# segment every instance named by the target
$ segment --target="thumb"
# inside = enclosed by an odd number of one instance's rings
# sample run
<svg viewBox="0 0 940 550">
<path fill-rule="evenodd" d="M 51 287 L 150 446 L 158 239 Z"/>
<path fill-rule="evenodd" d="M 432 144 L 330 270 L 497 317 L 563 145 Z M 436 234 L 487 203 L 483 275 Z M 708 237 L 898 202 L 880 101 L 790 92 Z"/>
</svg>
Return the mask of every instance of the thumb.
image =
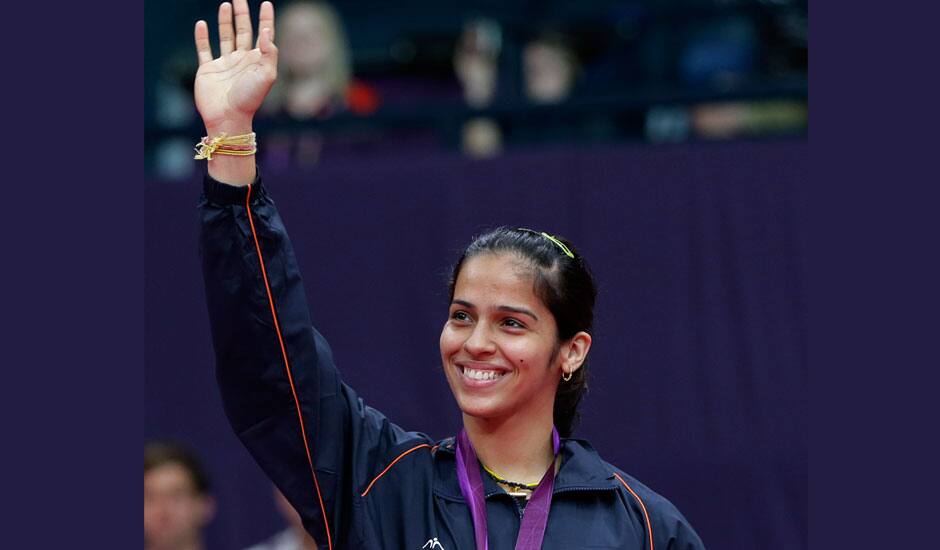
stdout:
<svg viewBox="0 0 940 550">
<path fill-rule="evenodd" d="M 258 45 L 262 54 L 267 55 L 276 52 L 276 47 L 271 38 L 271 28 L 265 28 L 261 30 L 258 40 Z"/>
</svg>

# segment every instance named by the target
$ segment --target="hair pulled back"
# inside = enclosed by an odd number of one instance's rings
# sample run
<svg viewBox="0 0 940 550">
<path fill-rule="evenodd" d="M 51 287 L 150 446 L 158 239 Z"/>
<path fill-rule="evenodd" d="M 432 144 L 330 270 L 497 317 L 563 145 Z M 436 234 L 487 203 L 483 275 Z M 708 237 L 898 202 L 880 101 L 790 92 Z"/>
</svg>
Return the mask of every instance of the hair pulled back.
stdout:
<svg viewBox="0 0 940 550">
<path fill-rule="evenodd" d="M 487 253 L 510 253 L 533 266 L 534 272 L 534 292 L 551 313 L 556 321 L 558 342 L 566 341 L 579 332 L 592 330 L 593 312 L 597 292 L 594 280 L 587 264 L 569 241 L 559 236 L 554 236 L 574 255 L 570 258 L 560 245 L 541 233 L 526 229 L 499 227 L 474 238 L 454 264 L 449 282 L 449 300 L 453 299 L 456 281 L 466 259 Z M 579 419 L 578 406 L 587 388 L 587 360 L 573 374 L 570 381 L 559 383 L 554 403 L 554 423 L 562 437 L 570 437 Z"/>
</svg>

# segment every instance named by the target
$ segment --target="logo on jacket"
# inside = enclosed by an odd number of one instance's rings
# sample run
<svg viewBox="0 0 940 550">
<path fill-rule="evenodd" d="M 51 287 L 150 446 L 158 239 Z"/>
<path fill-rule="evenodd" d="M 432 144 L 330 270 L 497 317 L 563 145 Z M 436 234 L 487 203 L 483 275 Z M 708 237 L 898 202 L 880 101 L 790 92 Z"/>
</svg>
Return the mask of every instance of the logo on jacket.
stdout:
<svg viewBox="0 0 940 550">
<path fill-rule="evenodd" d="M 427 548 L 431 550 L 439 549 L 440 550 L 445 550 L 437 538 L 435 537 L 430 539 L 426 542 L 422 548 Z"/>
</svg>

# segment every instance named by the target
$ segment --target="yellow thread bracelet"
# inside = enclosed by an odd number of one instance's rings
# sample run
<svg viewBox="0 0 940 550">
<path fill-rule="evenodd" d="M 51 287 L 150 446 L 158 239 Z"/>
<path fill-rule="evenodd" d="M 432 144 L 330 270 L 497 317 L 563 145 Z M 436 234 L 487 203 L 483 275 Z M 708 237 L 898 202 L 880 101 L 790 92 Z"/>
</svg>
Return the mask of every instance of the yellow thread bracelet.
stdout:
<svg viewBox="0 0 940 550">
<path fill-rule="evenodd" d="M 196 155 L 194 157 L 195 160 L 211 160 L 213 154 L 237 156 L 248 156 L 253 155 L 257 152 L 256 137 L 256 133 L 252 132 L 251 133 L 233 136 L 227 136 L 224 132 L 211 139 L 207 136 L 203 137 L 201 141 L 195 146 Z"/>
</svg>

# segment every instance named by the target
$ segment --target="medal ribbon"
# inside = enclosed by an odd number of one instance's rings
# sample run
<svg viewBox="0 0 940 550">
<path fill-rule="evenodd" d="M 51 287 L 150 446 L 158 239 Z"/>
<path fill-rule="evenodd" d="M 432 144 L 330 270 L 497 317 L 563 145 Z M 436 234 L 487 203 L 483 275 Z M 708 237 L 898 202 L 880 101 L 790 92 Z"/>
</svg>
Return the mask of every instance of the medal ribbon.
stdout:
<svg viewBox="0 0 940 550">
<path fill-rule="evenodd" d="M 479 461 L 464 428 L 458 433 L 456 447 L 457 473 L 461 491 L 471 511 L 477 550 L 488 550 L 486 507 Z M 555 460 L 553 460 L 527 503 L 515 547 L 516 550 L 537 550 L 541 548 L 548 519 L 554 483 L 555 469 Z M 552 426 L 553 453 L 556 458 L 560 448 L 560 440 L 557 430 Z"/>
</svg>

